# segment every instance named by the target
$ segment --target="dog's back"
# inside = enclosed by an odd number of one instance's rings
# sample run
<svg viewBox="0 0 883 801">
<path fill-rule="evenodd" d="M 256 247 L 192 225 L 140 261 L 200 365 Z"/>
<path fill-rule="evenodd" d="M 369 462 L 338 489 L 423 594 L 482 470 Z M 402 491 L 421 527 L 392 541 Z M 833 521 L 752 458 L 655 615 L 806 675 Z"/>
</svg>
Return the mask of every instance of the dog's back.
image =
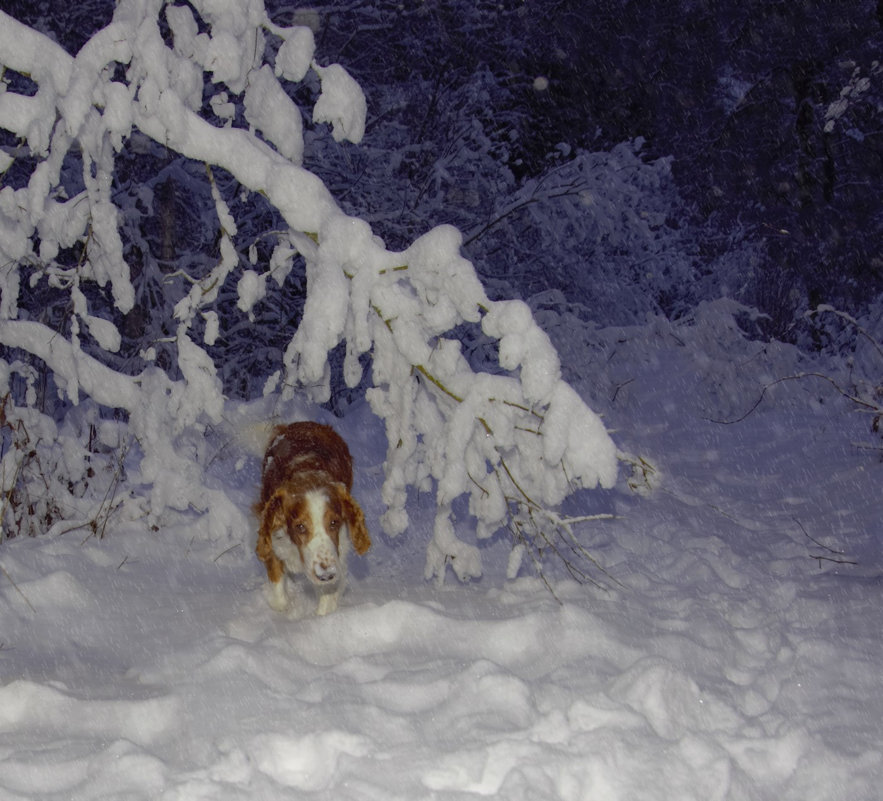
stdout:
<svg viewBox="0 0 883 801">
<path fill-rule="evenodd" d="M 353 481 L 352 460 L 346 443 L 330 426 L 308 421 L 275 426 L 263 462 L 261 497 L 260 504 L 266 503 L 278 487 L 299 473 L 312 472 L 326 473 L 334 482 L 342 483 L 347 491 L 351 491 Z"/>
</svg>

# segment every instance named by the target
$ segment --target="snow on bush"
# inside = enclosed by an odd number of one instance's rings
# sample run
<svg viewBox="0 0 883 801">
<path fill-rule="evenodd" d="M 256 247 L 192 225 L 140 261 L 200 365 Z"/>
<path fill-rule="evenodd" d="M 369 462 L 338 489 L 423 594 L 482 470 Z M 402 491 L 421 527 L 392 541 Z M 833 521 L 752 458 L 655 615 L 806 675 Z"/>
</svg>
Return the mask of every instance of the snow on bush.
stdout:
<svg viewBox="0 0 883 801">
<path fill-rule="evenodd" d="M 303 122 L 291 83 L 308 79 L 317 87 L 312 124 L 330 124 L 332 139 L 359 142 L 365 131 L 366 100 L 358 85 L 340 64 L 317 65 L 311 31 L 273 25 L 259 0 L 166 5 L 145 0 L 121 0 L 111 21 L 73 57 L 42 35 L 0 12 L 0 61 L 14 78 L 0 95 L 0 126 L 28 145 L 24 159 L 14 147 L 6 148 L 5 171 L 17 166 L 19 179 L 0 190 L 0 340 L 7 358 L 44 364 L 63 402 L 54 407 L 59 414 L 90 399 L 103 408 L 123 410 L 142 457 L 131 478 L 150 487 L 148 517 L 159 524 L 166 509 L 212 510 L 216 531 L 238 535 L 247 524 L 230 502 L 206 487 L 197 435 L 223 418 L 224 398 L 217 366 L 208 351 L 236 313 L 251 318 L 268 295 L 285 282 L 296 256 L 305 264 L 307 295 L 301 319 L 265 392 L 323 402 L 332 394 L 330 351 L 344 347 L 343 379 L 350 388 L 359 385 L 365 364 L 371 364 L 370 406 L 385 422 L 389 448 L 385 465 L 383 526 L 392 536 L 408 529 L 407 488 L 435 489 L 437 512 L 425 572 L 442 580 L 448 563 L 462 580 L 481 573 L 479 550 L 455 536 L 454 503 L 465 496 L 482 538 L 509 524 L 518 541 L 531 528 L 570 524 L 549 511 L 576 488 L 611 487 L 616 477 L 616 450 L 601 421 L 561 378 L 559 357 L 523 302 L 489 300 L 470 262 L 461 255 L 462 236 L 450 225 L 432 229 L 401 252 L 389 251 L 365 221 L 344 214 L 321 179 L 303 168 Z M 204 163 L 216 221 L 218 257 L 212 265 L 186 265 L 164 277 L 160 295 L 178 291 L 171 317 L 151 321 L 155 341 L 127 360 L 113 359 L 124 339 L 118 327 L 136 307 L 139 274 L 129 262 L 126 211 L 115 205 L 112 189 L 126 157 L 149 140 L 187 159 Z M 263 197 L 285 223 L 265 266 L 251 248 L 251 265 L 243 265 L 235 208 L 257 203 Z M 23 297 L 43 286 L 68 295 L 69 305 L 58 331 L 24 309 Z M 476 373 L 456 338 L 465 325 L 496 341 L 496 367 Z M 219 318 L 218 294 L 234 272 L 245 267 L 236 283 L 237 305 Z M 163 224 L 164 259 L 175 258 L 174 215 L 158 201 L 170 220 Z M 228 175 L 239 185 L 236 203 L 218 187 Z M 173 360 L 160 360 L 158 347 L 172 345 Z M 22 421 L 34 402 L 15 402 Z M 28 371 L 4 360 L 5 374 Z"/>
</svg>

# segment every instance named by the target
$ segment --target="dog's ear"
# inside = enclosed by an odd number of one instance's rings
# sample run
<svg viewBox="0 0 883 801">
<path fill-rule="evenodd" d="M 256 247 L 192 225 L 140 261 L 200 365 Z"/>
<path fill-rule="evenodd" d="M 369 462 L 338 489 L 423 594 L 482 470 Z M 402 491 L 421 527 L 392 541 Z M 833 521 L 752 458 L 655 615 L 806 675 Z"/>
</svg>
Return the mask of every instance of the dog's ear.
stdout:
<svg viewBox="0 0 883 801">
<path fill-rule="evenodd" d="M 278 491 L 262 506 L 256 505 L 255 510 L 260 518 L 260 526 L 258 536 L 258 545 L 259 549 L 262 542 L 266 541 L 268 548 L 272 533 L 278 528 L 284 527 L 284 501 L 283 494 Z"/>
<path fill-rule="evenodd" d="M 357 553 L 362 555 L 371 547 L 371 540 L 365 522 L 363 512 L 358 504 L 345 489 L 343 485 L 339 485 L 338 490 L 351 541 Z"/>
</svg>

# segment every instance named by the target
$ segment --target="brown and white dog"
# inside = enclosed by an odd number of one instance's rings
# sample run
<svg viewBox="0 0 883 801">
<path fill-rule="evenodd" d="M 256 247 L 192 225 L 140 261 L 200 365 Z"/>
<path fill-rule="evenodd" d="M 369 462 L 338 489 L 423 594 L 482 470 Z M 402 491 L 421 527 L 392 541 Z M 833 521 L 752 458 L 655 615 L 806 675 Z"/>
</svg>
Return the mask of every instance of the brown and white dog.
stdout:
<svg viewBox="0 0 883 801">
<path fill-rule="evenodd" d="M 331 427 L 313 422 L 299 422 L 274 428 L 263 462 L 261 496 L 255 509 L 260 521 L 256 551 L 266 568 L 270 586 L 268 600 L 271 607 L 279 611 L 285 610 L 291 603 L 285 588 L 285 572 L 305 574 L 318 592 L 317 614 L 324 615 L 336 610 L 345 586 L 347 553 L 350 541 L 358 554 L 364 554 L 371 545 L 362 510 L 350 494 L 353 479 L 352 460 L 346 443 Z"/>
</svg>

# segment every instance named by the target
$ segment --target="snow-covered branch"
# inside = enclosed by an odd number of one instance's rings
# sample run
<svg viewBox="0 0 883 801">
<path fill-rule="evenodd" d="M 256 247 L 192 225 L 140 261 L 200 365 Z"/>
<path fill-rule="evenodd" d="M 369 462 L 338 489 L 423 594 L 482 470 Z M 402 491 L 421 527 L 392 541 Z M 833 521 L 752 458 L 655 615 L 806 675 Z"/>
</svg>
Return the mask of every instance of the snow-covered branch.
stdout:
<svg viewBox="0 0 883 801">
<path fill-rule="evenodd" d="M 385 468 L 383 526 L 393 536 L 407 529 L 407 488 L 436 491 L 437 513 L 425 571 L 441 580 L 449 563 L 462 580 L 482 572 L 477 548 L 457 539 L 453 517 L 454 501 L 465 496 L 481 537 L 489 536 L 526 510 L 529 516 L 556 506 L 574 489 L 614 484 L 617 452 L 600 419 L 561 378 L 558 355 L 522 301 L 489 301 L 471 263 L 461 255 L 462 235 L 450 225 L 434 228 L 400 252 L 389 251 L 365 221 L 344 214 L 321 179 L 303 167 L 303 117 L 289 90 L 309 74 L 318 92 L 311 115 L 314 125 L 329 124 L 334 141 L 359 141 L 365 132 L 366 102 L 361 89 L 341 65 L 318 65 L 310 29 L 280 27 L 269 20 L 260 0 L 196 1 L 182 7 L 144 0 L 120 0 L 112 21 L 72 57 L 41 35 L 0 13 L 0 63 L 37 86 L 33 95 L 10 88 L 0 95 L 0 125 L 27 142 L 31 167 L 26 181 L 0 190 L 0 344 L 40 358 L 73 405 L 83 392 L 104 406 L 123 408 L 143 452 L 141 479 L 152 484 L 153 515 L 166 507 L 207 509 L 207 492 L 195 467 L 175 441 L 186 429 L 220 419 L 224 402 L 215 364 L 208 352 L 219 334 L 218 294 L 239 266 L 244 246 L 230 198 L 223 197 L 214 175 L 219 169 L 239 183 L 240 196 L 262 197 L 285 223 L 266 266 L 255 258 L 239 279 L 237 311 L 250 317 L 269 291 L 271 274 L 281 286 L 296 255 L 303 259 L 308 289 L 302 316 L 265 391 L 326 401 L 332 392 L 329 353 L 344 343 L 343 379 L 351 388 L 361 384 L 364 363 L 371 366 L 370 408 L 385 421 L 389 447 Z M 152 367 L 153 346 L 140 350 L 140 373 L 109 360 L 124 340 L 114 321 L 134 310 L 142 271 L 129 270 L 123 222 L 128 210 L 115 204 L 114 182 L 137 134 L 182 157 L 205 164 L 220 257 L 201 275 L 179 270 L 163 279 L 185 278 L 172 317 L 154 324 L 176 348 L 177 364 Z M 60 331 L 19 315 L 21 297 L 45 278 L 49 288 L 70 294 L 66 319 Z M 454 332 L 469 326 L 497 343 L 497 364 L 490 372 L 473 370 Z M 196 323 L 205 319 L 202 347 Z M 164 13 L 170 35 L 159 24 Z"/>
<path fill-rule="evenodd" d="M 131 411 L 137 408 L 139 395 L 137 382 L 130 377 L 113 370 L 75 346 L 70 341 L 39 322 L 7 319 L 0 321 L 0 341 L 6 348 L 16 348 L 32 354 L 42 360 L 54 375 L 57 382 L 75 404 L 81 391 L 102 405 L 121 408 Z"/>
</svg>

